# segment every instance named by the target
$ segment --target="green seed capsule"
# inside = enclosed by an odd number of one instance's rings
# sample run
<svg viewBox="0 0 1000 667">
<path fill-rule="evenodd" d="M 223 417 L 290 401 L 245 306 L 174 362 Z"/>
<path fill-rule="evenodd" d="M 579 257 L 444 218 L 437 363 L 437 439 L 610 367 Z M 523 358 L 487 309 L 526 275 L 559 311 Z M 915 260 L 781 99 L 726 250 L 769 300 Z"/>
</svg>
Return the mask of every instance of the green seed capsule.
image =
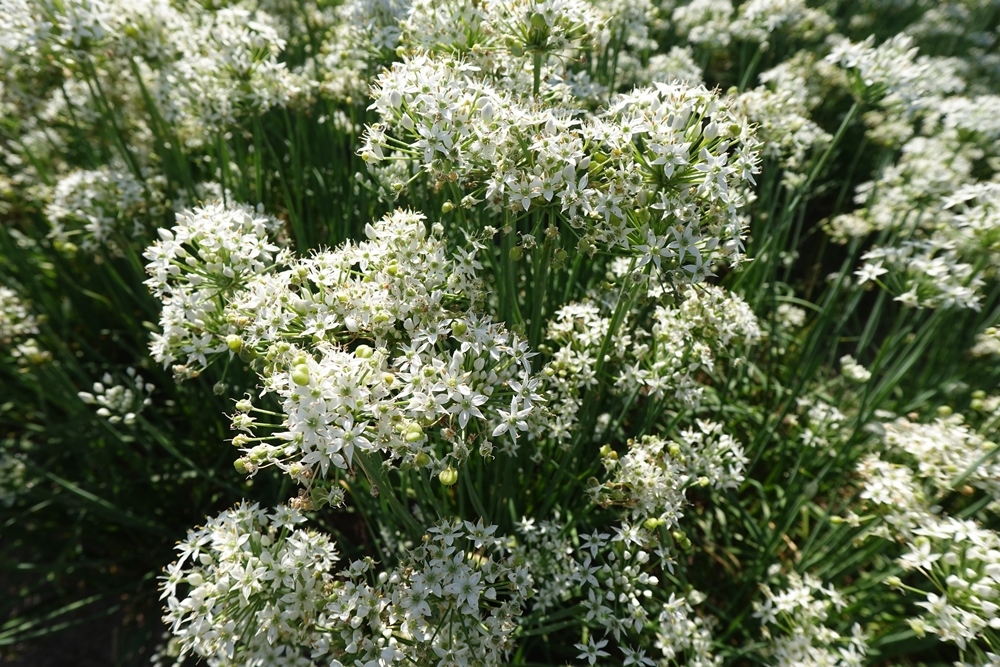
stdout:
<svg viewBox="0 0 1000 667">
<path fill-rule="evenodd" d="M 455 207 L 454 203 L 449 200 L 443 203 L 441 207 L 442 213 L 450 213 Z"/>
<path fill-rule="evenodd" d="M 239 352 L 243 346 L 243 340 L 239 335 L 231 334 L 226 337 L 226 343 L 229 350 L 233 352 Z"/>
<path fill-rule="evenodd" d="M 234 467 L 236 471 L 242 474 L 247 474 L 247 469 L 245 461 L 241 458 L 242 459 L 237 459 L 234 463 Z"/>
<path fill-rule="evenodd" d="M 439 481 L 446 486 L 451 486 L 457 483 L 458 479 L 458 471 L 451 467 L 448 467 L 439 473 Z"/>
<path fill-rule="evenodd" d="M 652 531 L 665 523 L 665 521 L 661 519 L 651 517 L 646 520 L 643 525 L 648 530 Z"/>
<path fill-rule="evenodd" d="M 547 27 L 547 22 L 545 16 L 538 12 L 536 12 L 531 15 L 530 21 L 533 26 L 538 29 L 543 29 Z"/>
<path fill-rule="evenodd" d="M 370 346 L 366 345 L 359 345 L 355 350 L 355 355 L 359 358 L 364 359 L 371 358 L 373 354 L 374 350 Z"/>
<path fill-rule="evenodd" d="M 465 334 L 467 330 L 467 325 L 464 321 L 460 320 L 454 320 L 451 326 L 452 334 L 455 336 L 461 336 Z"/>
<path fill-rule="evenodd" d="M 418 423 L 412 422 L 407 428 L 405 438 L 406 442 L 418 442 L 424 438 L 424 434 L 422 429 Z"/>
<path fill-rule="evenodd" d="M 304 364 L 296 365 L 292 372 L 292 379 L 295 384 L 301 386 L 306 386 L 310 384 L 310 375 L 308 366 Z"/>
<path fill-rule="evenodd" d="M 523 256 L 523 249 L 519 246 L 513 246 L 509 251 L 509 257 L 512 261 L 516 262 L 521 260 Z"/>
<path fill-rule="evenodd" d="M 426 453 L 420 452 L 415 458 L 415 462 L 417 466 L 423 467 L 428 465 L 431 461 L 430 457 Z"/>
</svg>

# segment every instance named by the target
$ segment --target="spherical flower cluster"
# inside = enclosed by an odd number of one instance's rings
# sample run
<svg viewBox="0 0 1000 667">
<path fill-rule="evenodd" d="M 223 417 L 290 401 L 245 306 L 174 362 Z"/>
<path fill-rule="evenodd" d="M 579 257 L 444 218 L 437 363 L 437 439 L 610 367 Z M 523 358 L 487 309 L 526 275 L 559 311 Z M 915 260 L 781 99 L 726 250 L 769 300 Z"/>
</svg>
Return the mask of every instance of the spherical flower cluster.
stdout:
<svg viewBox="0 0 1000 667">
<path fill-rule="evenodd" d="M 693 0 L 678 6 L 673 10 L 671 18 L 678 33 L 686 38 L 690 43 L 712 49 L 722 49 L 728 46 L 732 39 L 731 25 L 734 8 L 731 0 Z"/>
<path fill-rule="evenodd" d="M 623 373 L 617 383 L 620 390 L 633 381 L 644 385 L 652 396 L 663 397 L 673 393 L 673 398 L 686 405 L 698 405 L 703 391 L 703 382 L 700 378 L 715 371 L 716 355 L 723 356 L 731 349 L 751 346 L 760 341 L 762 334 L 756 317 L 746 302 L 736 295 L 716 286 L 700 285 L 683 289 L 674 304 L 657 306 L 653 314 L 652 331 L 652 344 L 647 351 L 640 348 L 636 350 L 637 363 Z M 740 355 L 732 355 L 734 364 L 740 363 Z"/>
<path fill-rule="evenodd" d="M 206 8 L 197 3 L 178 6 L 163 0 L 77 0 L 46 2 L 16 3 L 7 16 L 0 16 L 12 38 L 0 43 L 0 59 L 11 72 L 45 67 L 53 59 L 70 73 L 79 72 L 84 79 L 95 73 L 102 77 L 104 90 L 127 90 L 132 103 L 148 95 L 163 120 L 171 124 L 181 141 L 192 148 L 213 140 L 212 134 L 235 122 L 248 111 L 259 113 L 276 106 L 285 106 L 307 92 L 308 84 L 302 76 L 292 73 L 279 58 L 286 46 L 278 31 L 276 20 L 265 11 L 233 6 Z M 103 68 L 98 73 L 85 65 L 99 58 Z"/>
<path fill-rule="evenodd" d="M 95 170 L 76 170 L 62 177 L 55 187 L 52 203 L 47 206 L 45 212 L 52 226 L 51 237 L 66 250 L 78 247 L 89 253 L 104 247 L 114 254 L 121 254 L 114 234 L 138 236 L 145 230 L 139 214 L 155 207 L 158 193 L 127 171 L 103 167 Z"/>
<path fill-rule="evenodd" d="M 622 17 L 619 12 L 603 12 L 592 3 L 581 0 L 494 0 L 473 4 L 458 1 L 436 2 L 418 0 L 411 4 L 405 18 L 401 20 L 399 40 L 403 50 L 410 56 L 429 54 L 436 56 L 457 57 L 478 68 L 482 76 L 519 95 L 540 94 L 577 105 L 596 97 L 587 87 L 595 87 L 603 93 L 606 89 L 592 80 L 586 71 L 571 71 L 572 64 L 580 59 L 580 51 L 604 46 L 609 38 L 609 24 Z"/>
<path fill-rule="evenodd" d="M 410 660 L 429 665 L 501 665 L 512 647 L 511 634 L 533 585 L 529 571 L 506 555 L 504 538 L 495 535 L 497 526 L 445 520 L 431 527 L 420 545 L 409 550 L 395 569 L 379 572 L 370 558 L 350 562 L 344 570 L 333 572 L 340 556 L 327 536 L 295 527 L 305 520 L 296 510 L 281 506 L 271 514 L 245 502 L 195 530 L 177 547 L 180 555 L 163 576 L 163 597 L 167 599 L 166 621 L 180 641 L 182 654 L 193 654 L 226 665 L 312 665 L 316 659 L 334 667 L 361 664 L 392 665 Z"/>
<path fill-rule="evenodd" d="M 963 483 L 979 488 L 1000 502 L 1000 463 L 989 457 L 997 445 L 963 423 L 963 418 L 956 414 L 924 424 L 901 419 L 883 425 L 885 430 L 884 443 L 915 463 L 917 476 L 930 485 L 938 495 L 954 490 L 956 480 L 961 479 Z"/>
<path fill-rule="evenodd" d="M 985 636 L 992 647 L 1000 627 L 1000 606 L 995 602 L 1000 592 L 1000 535 L 971 521 L 945 518 L 930 522 L 915 530 L 917 536 L 899 562 L 907 570 L 919 570 L 934 584 L 938 592 L 928 592 L 925 599 L 915 604 L 925 610 L 919 617 L 910 619 L 910 626 L 919 637 L 929 632 L 939 635 L 942 640 L 954 642 L 964 651 L 973 642 Z"/>
<path fill-rule="evenodd" d="M 256 504 L 243 503 L 208 520 L 204 526 L 188 532 L 187 538 L 178 545 L 179 559 L 165 569 L 161 597 L 167 604 L 164 621 L 181 641 L 181 653 L 211 659 L 221 665 L 260 664 L 301 665 L 317 642 L 323 612 L 334 579 L 331 569 L 339 559 L 333 543 L 325 536 L 295 527 L 306 519 L 293 509 L 281 506 L 270 515 Z"/>
<path fill-rule="evenodd" d="M 754 602 L 754 616 L 760 620 L 763 637 L 771 642 L 766 651 L 775 665 L 787 667 L 831 665 L 835 667 L 861 667 L 869 650 L 859 624 L 854 624 L 851 636 L 843 635 L 830 626 L 831 616 L 845 608 L 846 602 L 842 595 L 831 586 L 824 586 L 822 582 L 809 575 L 800 576 L 792 572 L 786 589 L 776 592 L 766 585 L 761 587 L 765 597 L 764 602 Z"/>
<path fill-rule="evenodd" d="M 835 23 L 825 11 L 808 7 L 804 0 L 750 0 L 739 6 L 738 13 L 730 28 L 734 35 L 744 40 L 761 43 L 765 49 L 772 33 L 782 31 L 804 39 L 814 39 L 822 37 L 833 30 Z"/>
<path fill-rule="evenodd" d="M 387 149 L 417 160 L 439 183 L 455 189 L 462 202 L 484 200 L 493 210 L 528 211 L 535 207 L 554 207 L 568 223 L 582 231 L 584 249 L 599 243 L 620 254 L 637 256 L 640 268 L 648 263 L 686 279 L 698 279 L 710 273 L 713 261 L 740 262 L 744 222 L 739 212 L 745 201 L 745 188 L 758 170 L 758 145 L 746 119 L 705 88 L 667 83 L 615 97 L 602 115 L 580 123 L 562 108 L 535 108 L 476 76 L 474 70 L 459 63 L 420 56 L 397 64 L 381 75 L 373 88 L 374 105 L 383 122 L 367 129 L 361 156 L 372 165 L 386 158 Z"/>
<path fill-rule="evenodd" d="M 8 345 L 17 339 L 39 333 L 36 319 L 29 309 L 14 290 L 8 287 L 0 286 L 0 343 Z"/>
<path fill-rule="evenodd" d="M 840 360 L 842 375 L 850 381 L 858 383 L 867 383 L 871 377 L 871 372 L 862 365 L 851 355 L 844 355 Z"/>
<path fill-rule="evenodd" d="M 898 294 L 894 299 L 907 307 L 920 308 L 946 308 L 953 307 L 979 310 L 981 297 L 980 290 L 985 284 L 973 265 L 964 261 L 954 242 L 939 237 L 920 241 L 905 241 L 894 247 L 875 247 L 865 253 L 861 258 L 867 262 L 856 274 L 859 278 L 858 283 L 862 284 L 888 273 L 889 287 Z"/>
<path fill-rule="evenodd" d="M 762 156 L 777 160 L 782 167 L 792 172 L 800 173 L 805 170 L 813 153 L 829 144 L 833 137 L 808 117 L 809 113 L 802 99 L 794 91 L 782 90 L 773 92 L 763 86 L 740 94 L 735 99 L 736 109 L 756 125 L 756 133 L 762 144 Z"/>
<path fill-rule="evenodd" d="M 741 363 L 739 354 L 728 354 L 733 348 L 754 345 L 762 336 L 755 314 L 741 298 L 716 286 L 695 284 L 672 293 L 653 283 L 643 286 L 649 297 L 660 301 L 649 319 L 635 320 L 633 314 L 627 314 L 621 327 L 609 336 L 611 317 L 594 301 L 567 304 L 553 314 L 548 326 L 546 349 L 552 356 L 542 375 L 544 393 L 549 396 L 552 421 L 545 425 L 546 436 L 566 441 L 575 429 L 584 393 L 595 384 L 601 354 L 614 378 L 613 393 L 626 396 L 635 393 L 654 400 L 673 399 L 684 405 L 695 406 L 700 402 L 704 390 L 705 378 L 715 371 L 718 357 L 729 356 L 734 364 Z"/>
<path fill-rule="evenodd" d="M 672 530 L 678 527 L 683 508 L 687 503 L 685 495 L 688 488 L 709 486 L 716 489 L 735 489 L 742 482 L 747 461 L 740 443 L 727 434 L 722 433 L 722 425 L 698 420 L 697 429 L 684 430 L 677 441 L 669 441 L 657 436 L 645 436 L 640 440 L 629 440 L 627 452 L 621 457 L 609 447 L 604 447 L 604 465 L 613 476 L 593 491 L 601 503 L 624 506 L 632 521 L 645 521 L 649 525 L 663 525 Z"/>
<path fill-rule="evenodd" d="M 477 312 L 481 289 L 475 248 L 448 256 L 438 228 L 429 234 L 422 215 L 399 211 L 365 228 L 368 240 L 293 261 L 268 241 L 266 220 L 218 209 L 188 218 L 148 251 L 151 288 L 164 296 L 164 334 L 154 341 L 154 352 L 163 362 L 185 352 L 189 363 L 208 364 L 208 356 L 224 352 L 259 361 L 265 392 L 275 392 L 282 400 L 284 418 L 268 436 L 257 437 L 249 403 L 234 420 L 235 427 L 246 432 L 233 440 L 245 452 L 237 467 L 251 473 L 264 465 L 276 464 L 301 482 L 310 479 L 316 467 L 325 475 L 333 468 L 348 469 L 357 450 L 383 452 L 409 466 L 429 467 L 435 474 L 466 461 L 474 444 L 487 457 L 493 453 L 493 437 L 515 449 L 519 435 L 528 430 L 527 416 L 540 410 L 541 396 L 536 393 L 527 342 Z M 211 213 L 223 221 L 211 232 L 199 226 Z"/>
<path fill-rule="evenodd" d="M 961 81 L 953 77 L 929 75 L 933 63 L 917 58 L 918 49 L 913 46 L 913 38 L 900 33 L 875 47 L 874 35 L 861 43 L 853 43 L 843 37 L 835 42 L 826 60 L 844 68 L 855 75 L 857 92 L 865 99 L 899 109 L 904 113 L 911 114 L 925 106 L 938 94 L 961 91 Z"/>
<path fill-rule="evenodd" d="M 177 224 L 170 230 L 158 229 L 160 239 L 145 251 L 149 278 L 145 283 L 164 304 L 159 323 L 162 333 L 154 334 L 151 349 L 153 359 L 166 367 L 179 360 L 183 361 L 175 370 L 180 377 L 189 376 L 208 363 L 207 355 L 227 349 L 224 338 L 229 331 L 223 328 L 222 314 L 227 299 L 254 275 L 272 270 L 288 257 L 272 240 L 280 228 L 280 222 L 245 206 L 226 206 L 216 203 L 177 214 Z"/>
<path fill-rule="evenodd" d="M 155 388 L 153 384 L 145 382 L 134 368 L 130 367 L 126 369 L 126 378 L 123 384 L 115 384 L 115 378 L 109 373 L 105 373 L 101 382 L 94 383 L 92 392 L 79 392 L 78 395 L 85 404 L 98 406 L 96 414 L 112 424 L 122 423 L 129 425 L 134 424 L 138 414 L 153 402 L 149 396 Z"/>
</svg>

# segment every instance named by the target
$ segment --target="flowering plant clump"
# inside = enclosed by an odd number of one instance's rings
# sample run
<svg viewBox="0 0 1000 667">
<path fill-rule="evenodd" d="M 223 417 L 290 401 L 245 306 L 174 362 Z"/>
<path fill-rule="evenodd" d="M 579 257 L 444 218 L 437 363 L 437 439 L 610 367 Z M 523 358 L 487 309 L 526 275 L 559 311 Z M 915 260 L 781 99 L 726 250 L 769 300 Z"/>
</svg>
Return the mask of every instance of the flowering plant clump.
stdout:
<svg viewBox="0 0 1000 667">
<path fill-rule="evenodd" d="M 1000 280 L 1000 16 L 993 1 L 619 0 L 0 0 L 0 406 L 0 571 L 0 662 L 62 664 L 60 630 L 94 620 L 65 641 L 98 642 L 116 664 L 337 667 L 869 665 L 997 665 L 1000 646 Z"/>
</svg>

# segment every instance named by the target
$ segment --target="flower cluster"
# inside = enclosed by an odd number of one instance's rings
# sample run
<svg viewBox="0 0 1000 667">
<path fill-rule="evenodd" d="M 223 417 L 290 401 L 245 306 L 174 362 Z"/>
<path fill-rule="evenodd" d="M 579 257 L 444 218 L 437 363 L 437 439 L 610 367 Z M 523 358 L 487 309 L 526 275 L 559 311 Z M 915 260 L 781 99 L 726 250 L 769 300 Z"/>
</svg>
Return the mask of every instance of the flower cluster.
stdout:
<svg viewBox="0 0 1000 667">
<path fill-rule="evenodd" d="M 86 252 L 93 252 L 103 247 L 115 254 L 122 253 L 115 238 L 116 233 L 137 237 L 145 230 L 139 213 L 155 208 L 156 192 L 127 171 L 105 167 L 95 170 L 76 170 L 62 177 L 55 188 L 52 203 L 45 209 L 52 228 L 51 235 L 57 244 L 70 251 L 78 246 Z M 125 225 L 131 221 L 131 229 Z"/>
<path fill-rule="evenodd" d="M 155 386 L 144 381 L 134 368 L 130 367 L 126 369 L 125 384 L 115 384 L 115 380 L 110 373 L 105 373 L 101 382 L 94 383 L 92 392 L 79 392 L 78 395 L 85 404 L 97 406 L 96 414 L 112 424 L 123 423 L 128 426 L 134 423 L 138 414 L 153 402 L 150 396 Z"/>
<path fill-rule="evenodd" d="M 535 107 L 475 76 L 474 69 L 457 62 L 419 56 L 397 64 L 381 75 L 373 88 L 374 105 L 383 122 L 368 127 L 361 156 L 373 166 L 386 158 L 389 149 L 416 160 L 443 186 L 448 184 L 465 205 L 484 199 L 493 210 L 527 211 L 535 207 L 554 207 L 565 220 L 582 234 L 581 249 L 595 248 L 597 243 L 638 259 L 640 268 L 649 263 L 689 280 L 709 275 L 714 261 L 740 262 L 744 224 L 739 212 L 745 201 L 745 188 L 758 170 L 758 145 L 747 120 L 706 88 L 664 83 L 613 98 L 606 112 L 581 123 L 562 108 Z"/>
<path fill-rule="evenodd" d="M 920 616 L 910 619 L 910 626 L 919 637 L 932 632 L 966 650 L 971 643 L 985 635 L 994 641 L 1000 628 L 1000 606 L 995 601 L 1000 591 L 1000 535 L 971 521 L 946 518 L 932 522 L 915 530 L 917 536 L 910 545 L 910 549 L 898 560 L 905 570 L 918 570 L 934 584 L 938 592 L 927 592 L 924 600 L 915 604 L 925 610 Z"/>
<path fill-rule="evenodd" d="M 894 299 L 907 307 L 920 308 L 948 308 L 953 307 L 979 310 L 981 296 L 979 292 L 985 283 L 978 275 L 973 265 L 963 260 L 954 242 L 938 238 L 922 241 L 904 241 L 897 246 L 872 248 L 862 256 L 866 263 L 856 273 L 860 285 L 887 273 L 890 289 L 899 294 Z"/>
<path fill-rule="evenodd" d="M 36 319 L 27 306 L 12 288 L 0 286 L 0 343 L 7 345 L 16 340 L 39 333 Z"/>
<path fill-rule="evenodd" d="M 224 338 L 228 331 L 219 329 L 226 300 L 254 275 L 272 270 L 288 257 L 272 240 L 280 228 L 280 222 L 245 206 L 227 206 L 217 203 L 180 213 L 172 230 L 159 229 L 160 239 L 146 250 L 148 280 L 145 285 L 164 303 L 160 318 L 161 333 L 154 335 L 151 350 L 154 360 L 166 366 L 183 359 L 174 372 L 181 377 L 197 374 L 197 366 L 204 367 L 208 362 L 206 355 L 227 349 Z"/>
<path fill-rule="evenodd" d="M 850 635 L 844 635 L 830 626 L 833 616 L 844 609 L 846 601 L 838 591 L 809 575 L 800 576 L 792 572 L 788 577 L 788 588 L 776 592 L 766 585 L 761 585 L 765 601 L 755 603 L 754 616 L 760 620 L 762 633 L 770 643 L 767 653 L 775 665 L 783 667 L 832 665 L 838 667 L 861 667 L 869 650 L 860 625 L 854 624 Z"/>
<path fill-rule="evenodd" d="M 265 390 L 279 395 L 285 418 L 272 435 L 257 437 L 251 402 L 242 402 L 233 426 L 245 432 L 233 440 L 245 453 L 236 466 L 251 474 L 263 465 L 276 464 L 301 482 L 311 478 L 317 466 L 324 476 L 333 468 L 348 469 L 356 451 L 380 451 L 408 466 L 427 467 L 438 474 L 466 461 L 474 444 L 483 456 L 491 457 L 497 437 L 505 450 L 516 451 L 519 433 L 529 430 L 524 418 L 540 409 L 527 342 L 477 312 L 480 295 L 475 248 L 448 256 L 438 228 L 429 234 L 422 215 L 399 211 L 365 228 L 369 240 L 295 260 L 268 241 L 266 219 L 218 209 L 191 215 L 148 251 L 150 286 L 164 298 L 163 334 L 153 342 L 154 355 L 166 362 L 181 352 L 204 367 L 208 356 L 224 352 L 259 361 Z M 214 230 L 202 225 L 216 217 Z"/>
<path fill-rule="evenodd" d="M 644 521 L 646 526 L 665 526 L 670 530 L 677 528 L 686 503 L 685 492 L 690 487 L 712 487 L 716 489 L 736 489 L 742 480 L 747 462 L 741 444 L 721 430 L 723 425 L 699 420 L 696 429 L 684 430 L 676 441 L 668 441 L 658 436 L 645 436 L 640 440 L 629 440 L 627 452 L 621 457 L 609 447 L 604 448 L 604 465 L 613 476 L 593 491 L 601 503 L 625 506 L 632 521 Z"/>
<path fill-rule="evenodd" d="M 163 576 L 163 597 L 167 599 L 166 621 L 181 640 L 181 653 L 208 658 L 220 664 L 305 665 L 317 660 L 334 667 L 359 664 L 393 665 L 411 660 L 430 665 L 501 665 L 511 647 L 511 633 L 532 589 L 532 576 L 523 565 L 515 565 L 506 553 L 504 538 L 495 535 L 496 525 L 445 520 L 430 527 L 421 544 L 409 550 L 395 569 L 379 571 L 371 558 L 352 561 L 341 571 L 333 571 L 340 558 L 333 543 L 325 535 L 295 527 L 306 519 L 295 510 L 283 506 L 270 513 L 243 502 L 194 531 L 177 547 L 180 555 Z"/>
<path fill-rule="evenodd" d="M 570 303 L 560 308 L 549 321 L 545 350 L 552 356 L 542 375 L 544 391 L 550 396 L 550 412 L 554 420 L 545 426 L 547 436 L 564 441 L 573 435 L 586 391 L 597 383 L 597 369 L 605 365 L 614 379 L 613 392 L 625 396 L 636 394 L 654 400 L 675 400 L 686 406 L 697 406 L 703 395 L 707 379 L 716 369 L 718 357 L 731 356 L 733 364 L 740 364 L 740 353 L 726 354 L 731 350 L 756 344 L 762 335 L 756 316 L 741 298 L 715 286 L 695 284 L 676 291 L 668 291 L 655 284 L 643 285 L 649 297 L 660 301 L 648 320 L 629 313 L 618 330 L 611 330 L 611 318 L 597 302 Z"/>
</svg>

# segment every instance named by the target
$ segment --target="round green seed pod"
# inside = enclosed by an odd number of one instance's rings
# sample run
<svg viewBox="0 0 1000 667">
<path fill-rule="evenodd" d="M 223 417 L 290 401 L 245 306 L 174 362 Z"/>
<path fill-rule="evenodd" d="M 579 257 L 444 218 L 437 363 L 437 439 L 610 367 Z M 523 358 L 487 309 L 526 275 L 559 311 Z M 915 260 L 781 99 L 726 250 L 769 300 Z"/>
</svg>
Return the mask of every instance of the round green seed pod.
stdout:
<svg viewBox="0 0 1000 667">
<path fill-rule="evenodd" d="M 458 482 L 458 471 L 451 467 L 449 467 L 439 472 L 439 481 L 446 486 L 452 486 Z"/>
</svg>

